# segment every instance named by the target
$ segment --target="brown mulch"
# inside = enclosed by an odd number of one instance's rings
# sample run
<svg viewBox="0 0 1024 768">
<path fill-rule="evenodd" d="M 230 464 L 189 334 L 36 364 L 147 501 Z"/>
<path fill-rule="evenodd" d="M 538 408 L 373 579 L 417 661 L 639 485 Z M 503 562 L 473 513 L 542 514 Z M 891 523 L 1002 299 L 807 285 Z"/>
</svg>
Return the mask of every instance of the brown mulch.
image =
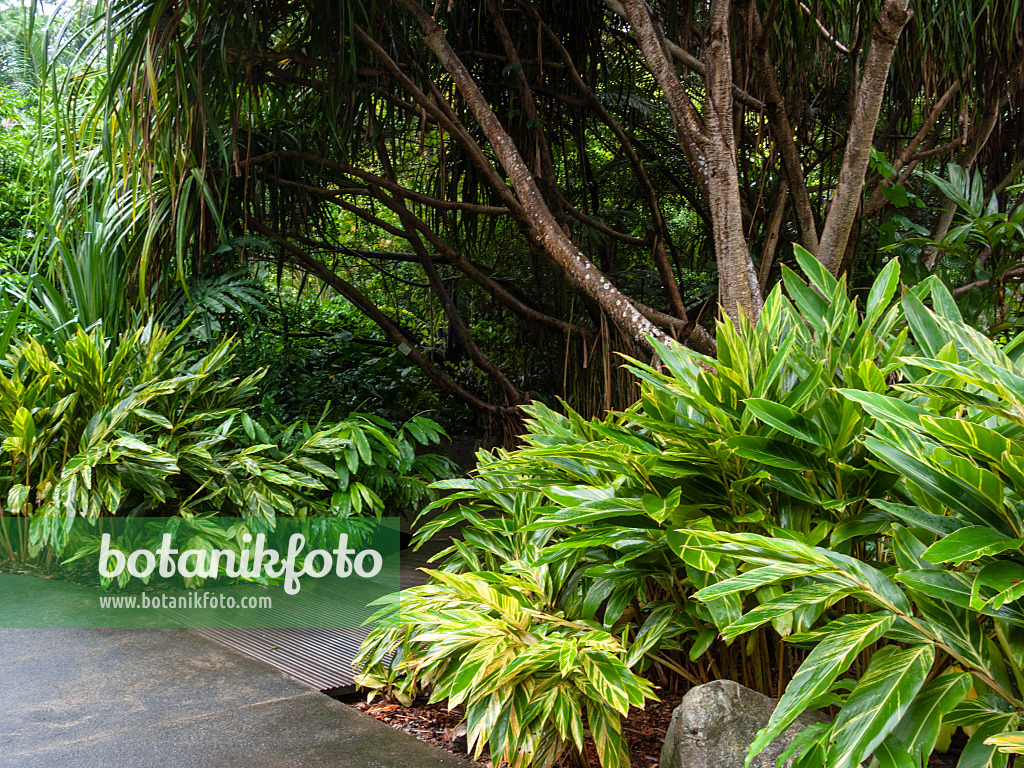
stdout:
<svg viewBox="0 0 1024 768">
<path fill-rule="evenodd" d="M 364 699 L 349 704 L 384 723 L 482 767 L 491 765 L 486 750 L 477 762 L 467 755 L 467 743 L 464 727 L 459 727 L 464 713 L 460 707 L 450 711 L 444 703 L 428 704 L 426 697 L 420 697 L 410 707 L 379 700 L 369 704 Z M 623 726 L 630 751 L 631 768 L 658 768 L 663 741 L 674 709 L 681 701 L 684 691 L 672 692 L 657 690 L 661 702 L 649 702 L 644 710 L 632 708 Z M 929 762 L 929 768 L 955 768 L 967 739 L 961 730 L 954 736 L 950 750 L 945 754 L 934 754 Z M 592 744 L 588 739 L 586 745 L 590 766 L 600 765 Z"/>
<path fill-rule="evenodd" d="M 68 582 L 86 586 L 97 587 L 99 582 L 95 564 L 87 561 L 79 561 L 66 565 L 52 562 L 48 563 L 41 557 L 29 562 L 25 562 L 0 555 L 0 573 L 31 576 Z"/>
<path fill-rule="evenodd" d="M 464 714 L 460 707 L 450 711 L 444 703 L 430 704 L 425 697 L 416 700 L 410 708 L 379 700 L 369 704 L 364 700 L 355 702 L 352 706 L 397 729 L 401 730 L 480 766 L 491 766 L 486 752 L 475 762 L 467 753 L 467 742 L 464 728 L 458 728 Z M 623 726 L 630 750 L 631 768 L 657 768 L 664 739 L 673 711 L 683 697 L 683 692 L 668 692 L 657 690 L 661 702 L 649 702 L 644 710 L 632 708 Z M 591 766 L 599 765 L 593 746 L 588 740 L 586 745 Z"/>
</svg>

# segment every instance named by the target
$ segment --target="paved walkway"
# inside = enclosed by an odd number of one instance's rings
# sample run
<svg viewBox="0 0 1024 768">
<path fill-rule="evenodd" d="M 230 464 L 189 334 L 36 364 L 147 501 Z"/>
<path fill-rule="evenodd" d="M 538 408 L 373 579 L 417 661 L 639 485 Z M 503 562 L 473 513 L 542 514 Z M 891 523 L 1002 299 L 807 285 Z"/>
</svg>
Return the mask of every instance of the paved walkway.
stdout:
<svg viewBox="0 0 1024 768">
<path fill-rule="evenodd" d="M 382 724 L 360 712 L 305 687 L 265 665 L 184 630 L 0 629 L 0 767 L 5 768 L 294 768 L 310 766 L 345 768 L 466 768 L 468 763 Z"/>
</svg>

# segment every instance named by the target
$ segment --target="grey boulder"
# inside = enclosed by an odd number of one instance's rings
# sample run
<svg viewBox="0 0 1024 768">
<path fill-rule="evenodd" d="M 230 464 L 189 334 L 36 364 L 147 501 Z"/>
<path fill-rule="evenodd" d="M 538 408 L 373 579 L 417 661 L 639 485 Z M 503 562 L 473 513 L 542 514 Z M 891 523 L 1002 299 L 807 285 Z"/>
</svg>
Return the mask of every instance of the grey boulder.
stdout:
<svg viewBox="0 0 1024 768">
<path fill-rule="evenodd" d="M 659 768 L 743 768 L 746 755 L 758 731 L 768 723 L 777 701 L 729 680 L 719 680 L 690 689 L 673 713 L 662 751 Z M 809 712 L 801 715 L 789 729 L 777 738 L 752 761 L 751 768 L 776 768 L 776 760 L 802 730 L 812 723 L 825 722 L 828 718 L 819 712 Z M 784 768 L 789 768 L 791 761 L 787 761 Z"/>
</svg>

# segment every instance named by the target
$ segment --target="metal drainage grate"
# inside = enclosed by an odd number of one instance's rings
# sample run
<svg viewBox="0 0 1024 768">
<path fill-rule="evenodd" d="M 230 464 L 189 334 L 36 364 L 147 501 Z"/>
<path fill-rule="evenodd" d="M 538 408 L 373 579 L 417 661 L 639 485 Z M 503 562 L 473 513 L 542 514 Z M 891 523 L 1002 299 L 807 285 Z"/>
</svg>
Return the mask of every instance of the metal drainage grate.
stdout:
<svg viewBox="0 0 1024 768">
<path fill-rule="evenodd" d="M 368 633 L 367 629 L 265 629 L 220 628 L 193 630 L 202 636 L 269 665 L 310 688 L 332 695 L 351 693 L 355 691 L 353 660 L 361 643 Z"/>
</svg>

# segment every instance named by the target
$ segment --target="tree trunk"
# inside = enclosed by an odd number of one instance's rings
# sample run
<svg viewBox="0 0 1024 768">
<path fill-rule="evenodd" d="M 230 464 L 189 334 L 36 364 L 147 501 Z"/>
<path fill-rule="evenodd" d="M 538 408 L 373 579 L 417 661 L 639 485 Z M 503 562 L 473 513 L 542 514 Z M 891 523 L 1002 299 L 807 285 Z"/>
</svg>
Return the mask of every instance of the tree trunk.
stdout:
<svg viewBox="0 0 1024 768">
<path fill-rule="evenodd" d="M 661 29 L 652 17 L 644 0 L 624 0 L 622 7 L 647 64 L 665 95 L 679 142 L 709 203 L 719 276 L 719 299 L 726 314 L 736 323 L 743 313 L 754 323 L 759 318 L 762 302 L 757 277 L 748 253 L 743 225 L 734 133 L 732 66 L 729 29 L 730 0 L 713 0 L 711 7 L 711 26 L 705 75 L 707 98 L 706 124 L 702 124 L 697 111 L 682 85 L 666 47 Z"/>
<path fill-rule="evenodd" d="M 511 138 L 493 112 L 467 69 L 448 42 L 441 28 L 416 0 L 398 0 L 414 17 L 424 32 L 424 42 L 452 77 L 455 86 L 473 114 L 505 172 L 525 215 L 526 234 L 558 264 L 577 288 L 594 299 L 623 331 L 644 346 L 651 348 L 650 338 L 669 344 L 673 340 L 639 312 L 630 300 L 616 288 L 576 246 L 559 225 L 540 192 L 533 176 Z M 700 329 L 692 328 L 693 335 L 700 344 Z"/>
<path fill-rule="evenodd" d="M 708 98 L 706 113 L 707 138 L 706 149 L 710 203 L 719 276 L 720 301 L 726 314 L 737 324 L 741 312 L 753 323 L 757 323 L 763 303 L 756 274 L 748 252 L 743 223 L 734 129 L 732 87 L 732 63 L 729 26 L 731 0 L 711 0 L 711 26 L 707 49 L 706 89 Z"/>
<path fill-rule="evenodd" d="M 887 0 L 873 26 L 871 44 L 857 89 L 856 108 L 848 134 L 846 148 L 838 182 L 819 245 L 818 259 L 833 274 L 837 274 L 842 262 L 860 203 L 869 158 L 890 67 L 898 39 L 910 16 L 908 9 L 909 0 Z"/>
<path fill-rule="evenodd" d="M 967 173 L 971 170 L 978 156 L 988 141 L 998 121 L 998 117 L 1002 106 L 1002 95 L 998 94 L 992 98 L 982 121 L 977 127 L 971 142 L 965 149 L 959 160 L 960 167 Z M 941 242 L 948 232 L 956 212 L 956 204 L 948 200 L 944 205 L 938 221 L 931 234 L 931 241 L 936 242 Z M 933 270 L 943 252 L 936 246 L 929 246 L 925 251 L 923 258 L 924 263 L 929 270 Z"/>
</svg>

